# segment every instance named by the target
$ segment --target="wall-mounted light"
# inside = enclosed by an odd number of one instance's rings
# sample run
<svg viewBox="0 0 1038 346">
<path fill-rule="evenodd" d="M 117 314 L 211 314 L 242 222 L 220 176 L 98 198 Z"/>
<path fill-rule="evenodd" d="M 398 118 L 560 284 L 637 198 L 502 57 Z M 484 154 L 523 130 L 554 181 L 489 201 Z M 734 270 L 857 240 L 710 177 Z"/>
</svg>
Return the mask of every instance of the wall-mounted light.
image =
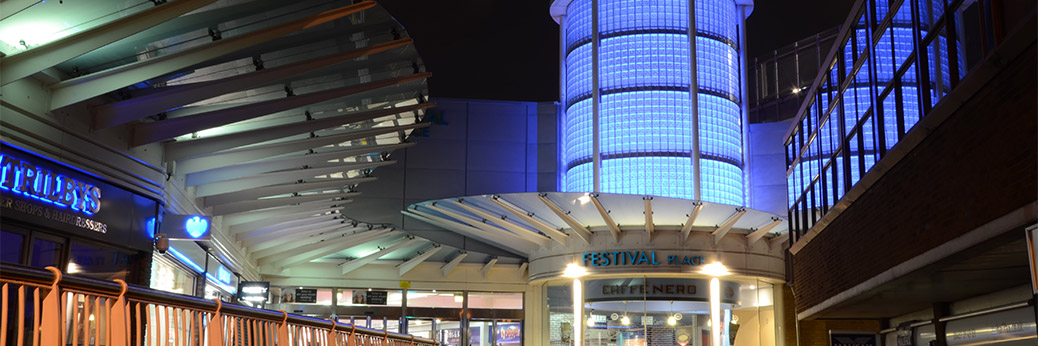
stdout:
<svg viewBox="0 0 1038 346">
<path fill-rule="evenodd" d="M 459 303 L 463 302 L 464 298 L 463 294 L 459 293 L 455 293 L 453 296 L 454 298 L 454 302 Z"/>
</svg>

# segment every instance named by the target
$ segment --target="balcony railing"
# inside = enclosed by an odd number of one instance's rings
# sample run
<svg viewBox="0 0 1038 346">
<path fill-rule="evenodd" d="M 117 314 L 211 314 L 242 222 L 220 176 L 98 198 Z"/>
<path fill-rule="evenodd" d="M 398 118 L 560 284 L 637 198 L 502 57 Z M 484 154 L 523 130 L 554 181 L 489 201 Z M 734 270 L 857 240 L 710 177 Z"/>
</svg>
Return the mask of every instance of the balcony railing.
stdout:
<svg viewBox="0 0 1038 346">
<path fill-rule="evenodd" d="M 280 312 L 229 304 L 128 285 L 120 279 L 113 282 L 63 275 L 56 267 L 42 269 L 3 264 L 0 268 L 0 282 L 2 286 L 0 345 L 109 345 L 113 346 L 132 345 L 252 345 L 367 346 L 437 345 L 436 341 L 380 330 L 375 330 Z"/>
<path fill-rule="evenodd" d="M 1008 28 L 1003 19 L 1012 16 L 1006 6 L 1018 4 L 993 0 L 860 0 L 855 3 L 819 73 L 808 91 L 785 141 L 786 153 L 789 220 L 794 243 L 804 235 L 838 203 L 845 203 L 842 198 L 945 96 L 954 90 L 967 72 L 997 47 Z"/>
</svg>

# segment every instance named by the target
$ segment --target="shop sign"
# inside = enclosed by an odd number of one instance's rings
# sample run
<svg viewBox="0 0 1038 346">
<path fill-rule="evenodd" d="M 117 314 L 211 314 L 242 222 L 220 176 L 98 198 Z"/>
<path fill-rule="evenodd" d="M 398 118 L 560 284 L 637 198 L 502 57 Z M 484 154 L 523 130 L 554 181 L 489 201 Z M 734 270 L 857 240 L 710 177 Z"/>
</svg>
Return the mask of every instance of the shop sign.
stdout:
<svg viewBox="0 0 1038 346">
<path fill-rule="evenodd" d="M 174 214 L 164 214 L 161 224 L 159 228 L 159 233 L 165 234 L 167 238 L 171 239 L 188 240 L 205 240 L 210 238 L 211 221 L 208 216 L 190 214 L 186 215 Z"/>
<path fill-rule="evenodd" d="M 15 219 L 29 224 L 132 248 L 143 251 L 150 251 L 155 230 L 153 221 L 157 215 L 158 203 L 154 200 L 134 193 L 48 159 L 0 142 L 0 213 L 5 218 Z"/>
<path fill-rule="evenodd" d="M 830 330 L 830 346 L 877 346 L 879 345 L 878 341 L 879 339 L 877 334 L 873 332 L 863 331 L 836 331 Z"/>
<path fill-rule="evenodd" d="M 238 296 L 239 300 L 254 302 L 267 302 L 270 283 L 263 281 L 243 281 L 239 283 L 238 292 Z"/>
<path fill-rule="evenodd" d="M 587 280 L 584 299 L 589 302 L 604 301 L 643 300 L 670 300 L 693 301 L 709 301 L 709 281 L 705 279 L 651 278 L 620 278 L 618 279 L 609 279 Z M 739 303 L 739 283 L 721 280 L 721 300 L 725 303 Z"/>
<path fill-rule="evenodd" d="M 588 252 L 583 254 L 583 262 L 584 266 L 633 266 L 656 265 L 676 265 L 697 266 L 707 264 L 705 256 L 697 255 L 691 255 L 680 253 L 657 253 L 657 251 L 628 251 L 622 250 L 620 251 Z"/>
</svg>

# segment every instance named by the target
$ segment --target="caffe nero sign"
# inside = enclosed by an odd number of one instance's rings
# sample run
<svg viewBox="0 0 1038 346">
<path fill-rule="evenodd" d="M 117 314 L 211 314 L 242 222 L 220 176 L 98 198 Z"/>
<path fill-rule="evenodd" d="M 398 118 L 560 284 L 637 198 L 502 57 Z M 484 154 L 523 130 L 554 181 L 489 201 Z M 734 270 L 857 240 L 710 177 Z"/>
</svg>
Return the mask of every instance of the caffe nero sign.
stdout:
<svg viewBox="0 0 1038 346">
<path fill-rule="evenodd" d="M 156 201 L 109 184 L 87 174 L 26 151 L 21 150 L 0 142 L 0 213 L 6 219 L 16 220 L 35 226 L 41 226 L 61 232 L 122 245 L 150 252 L 158 206 Z"/>
<path fill-rule="evenodd" d="M 709 279 L 652 278 L 619 278 L 615 279 L 609 279 L 587 280 L 584 299 L 589 302 L 605 301 L 650 300 L 675 301 L 709 301 Z M 738 282 L 720 281 L 720 298 L 723 303 L 738 304 L 740 299 Z"/>
</svg>

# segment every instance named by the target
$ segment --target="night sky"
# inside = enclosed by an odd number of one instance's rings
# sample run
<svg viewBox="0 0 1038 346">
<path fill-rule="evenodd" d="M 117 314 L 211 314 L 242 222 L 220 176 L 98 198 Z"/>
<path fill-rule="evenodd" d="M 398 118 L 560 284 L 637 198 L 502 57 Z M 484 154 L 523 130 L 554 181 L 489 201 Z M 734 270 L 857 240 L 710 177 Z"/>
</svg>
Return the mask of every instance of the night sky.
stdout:
<svg viewBox="0 0 1038 346">
<path fill-rule="evenodd" d="M 534 101 L 549 101 L 558 99 L 559 27 L 549 15 L 547 0 L 464 0 L 442 1 L 380 0 L 381 4 L 406 28 L 433 77 L 429 81 L 431 97 L 440 97 Z M 849 13 L 853 0 L 758 0 L 747 22 L 747 36 L 750 59 L 841 24 Z"/>
</svg>

